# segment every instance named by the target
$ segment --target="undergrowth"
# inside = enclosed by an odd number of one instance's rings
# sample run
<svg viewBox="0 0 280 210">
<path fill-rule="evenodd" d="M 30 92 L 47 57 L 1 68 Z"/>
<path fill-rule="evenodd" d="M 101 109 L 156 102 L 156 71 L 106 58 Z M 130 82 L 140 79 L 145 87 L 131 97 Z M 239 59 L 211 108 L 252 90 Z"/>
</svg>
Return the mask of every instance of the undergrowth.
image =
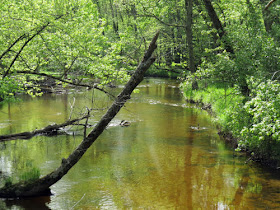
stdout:
<svg viewBox="0 0 280 210">
<path fill-rule="evenodd" d="M 277 165 L 280 161 L 280 94 L 280 85 L 278 82 L 269 80 L 265 81 L 258 80 L 252 77 L 248 81 L 251 91 L 249 97 L 244 97 L 237 88 L 224 86 L 222 84 L 208 85 L 199 84 L 200 89 L 196 90 L 192 90 L 190 84 L 182 84 L 182 88 L 187 99 L 202 103 L 206 105 L 210 104 L 213 112 L 215 116 L 214 120 L 220 125 L 222 131 L 230 133 L 238 140 L 238 146 L 237 150 L 242 150 L 249 151 L 254 159 L 278 166 Z"/>
</svg>

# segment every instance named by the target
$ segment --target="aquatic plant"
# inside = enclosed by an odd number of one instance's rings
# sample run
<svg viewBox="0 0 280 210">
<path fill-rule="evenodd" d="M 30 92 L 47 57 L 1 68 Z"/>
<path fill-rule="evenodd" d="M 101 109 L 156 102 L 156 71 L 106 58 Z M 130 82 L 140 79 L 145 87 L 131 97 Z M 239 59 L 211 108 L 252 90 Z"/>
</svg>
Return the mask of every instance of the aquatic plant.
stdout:
<svg viewBox="0 0 280 210">
<path fill-rule="evenodd" d="M 20 175 L 20 181 L 28 181 L 35 180 L 40 178 L 40 169 L 35 167 L 33 167 L 33 168 L 27 171 Z"/>
</svg>

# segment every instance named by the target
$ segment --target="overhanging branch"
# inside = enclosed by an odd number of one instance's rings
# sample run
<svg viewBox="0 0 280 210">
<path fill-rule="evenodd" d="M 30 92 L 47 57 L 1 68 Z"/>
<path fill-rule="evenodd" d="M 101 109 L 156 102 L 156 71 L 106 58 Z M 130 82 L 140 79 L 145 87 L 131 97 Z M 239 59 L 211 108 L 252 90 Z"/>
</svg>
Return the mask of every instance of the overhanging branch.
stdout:
<svg viewBox="0 0 280 210">
<path fill-rule="evenodd" d="M 86 84 L 76 83 L 75 82 L 63 79 L 60 77 L 58 77 L 44 73 L 37 72 L 33 71 L 17 71 L 17 73 L 22 74 L 30 74 L 40 76 L 42 76 L 54 79 L 62 82 L 65 83 L 76 86 L 81 87 L 83 87 L 91 89 L 93 88 L 103 92 L 108 95 L 114 98 L 115 98 L 115 96 L 102 88 L 98 87 L 98 85 L 96 84 L 90 85 Z"/>
<path fill-rule="evenodd" d="M 1 55 L 1 59 L 7 52 L 11 51 L 10 50 L 16 43 L 25 38 L 27 37 L 29 38 L 25 41 L 15 56 L 12 60 L 6 71 L 4 72 L 3 77 L 4 79 L 10 72 L 10 70 L 20 55 L 21 53 L 28 44 L 30 42 L 37 36 L 46 28 L 51 24 L 51 22 L 47 22 L 38 29 L 33 35 L 29 37 L 25 34 L 21 35 L 9 48 Z M 56 17 L 55 20 L 58 20 L 64 16 L 64 14 Z"/>
<path fill-rule="evenodd" d="M 143 79 L 145 73 L 148 69 L 154 62 L 156 58 L 151 55 L 157 47 L 156 42 L 159 35 L 159 31 L 154 37 L 151 42 L 149 47 L 145 54 L 143 59 L 137 68 L 135 72 L 127 83 L 124 88 L 121 92 L 116 98 L 112 105 L 99 121 L 94 128 L 75 150 L 71 153 L 67 159 L 63 158 L 59 167 L 52 172 L 43 177 L 39 179 L 10 185 L 4 187 L 0 189 L 0 197 L 23 197 L 43 195 L 50 194 L 50 186 L 60 180 L 80 159 L 84 155 L 87 150 L 95 141 L 106 128 L 110 122 L 117 114 L 124 105 L 126 101 L 130 99 L 130 95 L 137 86 Z"/>
<path fill-rule="evenodd" d="M 69 125 L 76 125 L 75 123 L 80 121 L 84 119 L 88 119 L 90 117 L 89 112 L 88 114 L 79 118 L 67 121 L 61 124 L 48 125 L 48 126 L 42 129 L 31 131 L 33 132 L 24 132 L 15 134 L 3 135 L 0 136 L 0 142 L 5 141 L 13 140 L 18 139 L 29 139 L 37 135 L 50 135 L 57 132 L 58 129 L 65 127 Z"/>
</svg>

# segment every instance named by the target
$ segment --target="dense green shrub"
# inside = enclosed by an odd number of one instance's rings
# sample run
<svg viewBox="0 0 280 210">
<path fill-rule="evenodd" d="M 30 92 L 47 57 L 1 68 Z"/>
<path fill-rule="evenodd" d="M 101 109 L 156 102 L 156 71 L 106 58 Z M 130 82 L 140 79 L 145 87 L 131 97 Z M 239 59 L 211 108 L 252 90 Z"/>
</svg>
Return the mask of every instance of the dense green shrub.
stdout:
<svg viewBox="0 0 280 210">
<path fill-rule="evenodd" d="M 280 84 L 276 81 L 267 80 L 263 81 L 252 77 L 247 81 L 251 92 L 249 97 L 244 97 L 238 90 L 238 88 L 226 88 L 221 85 L 223 84 L 215 84 L 196 90 L 192 90 L 190 84 L 186 83 L 182 85 L 186 98 L 205 104 L 211 104 L 213 112 L 215 113 L 215 120 L 221 127 L 224 131 L 231 132 L 238 140 L 239 145 L 238 150 L 243 150 L 250 151 L 257 158 L 264 160 L 280 160 Z M 201 81 L 199 86 L 202 86 Z"/>
<path fill-rule="evenodd" d="M 245 148 L 250 150 L 254 152 L 256 156 L 266 159 L 280 159 L 280 94 L 280 84 L 276 81 L 266 80 L 268 81 L 262 81 L 251 78 L 249 82 L 251 91 L 250 99 L 245 104 L 234 111 L 231 118 L 232 120 L 228 123 L 229 125 L 236 135 L 238 135 L 240 139 L 239 143 L 241 148 Z M 238 127 L 237 125 L 243 125 Z"/>
<path fill-rule="evenodd" d="M 6 101 L 11 100 L 15 99 L 14 98 L 15 93 L 21 92 L 22 90 L 21 86 L 18 81 L 17 81 L 13 78 L 6 78 L 1 80 L 0 81 L 0 102 L 6 100 Z"/>
</svg>

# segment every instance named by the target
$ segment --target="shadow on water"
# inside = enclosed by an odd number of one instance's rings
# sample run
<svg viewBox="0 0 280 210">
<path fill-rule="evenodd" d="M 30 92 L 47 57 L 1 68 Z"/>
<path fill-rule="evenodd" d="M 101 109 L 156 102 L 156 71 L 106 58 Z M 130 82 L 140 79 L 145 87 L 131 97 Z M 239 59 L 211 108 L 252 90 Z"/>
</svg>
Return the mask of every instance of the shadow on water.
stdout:
<svg viewBox="0 0 280 210">
<path fill-rule="evenodd" d="M 205 209 L 251 209 L 276 208 L 280 206 L 280 178 L 278 172 L 265 170 L 251 163 L 246 165 L 246 158 L 240 155 L 228 147 L 219 137 L 209 115 L 200 109 L 192 107 L 184 101 L 176 82 L 172 80 L 154 79 L 147 79 L 138 87 L 141 93 L 134 93 L 131 99 L 80 161 L 66 176 L 51 188 L 54 195 L 50 197 L 45 197 L 0 201 L 0 208 L 13 209 L 75 209 Z M 20 132 L 43 127 L 51 123 L 60 123 L 69 118 L 71 105 L 75 99 L 75 109 L 71 114 L 78 115 L 84 106 L 96 108 L 106 106 L 111 103 L 107 98 L 97 92 L 73 93 L 66 95 L 47 95 L 40 98 L 24 100 L 18 105 L 2 105 L 0 119 L 0 133 Z M 59 165 L 61 159 L 68 156 L 82 140 L 81 136 L 67 136 L 47 137 L 39 136 L 27 141 L 12 141 L 0 144 L 0 171 L 17 179 L 23 173 L 31 168 L 39 168 L 42 176 L 47 174 Z M 97 110 L 89 123 L 94 124 L 105 111 Z M 132 123 L 129 127 L 118 126 L 122 119 Z"/>
<path fill-rule="evenodd" d="M 0 200 L 0 209 L 4 209 L 2 210 L 9 209 L 14 209 L 39 210 L 48 210 L 50 209 L 47 205 L 51 200 L 49 196 L 46 196 L 42 197 L 38 197 L 22 199 L 4 200 Z"/>
</svg>

